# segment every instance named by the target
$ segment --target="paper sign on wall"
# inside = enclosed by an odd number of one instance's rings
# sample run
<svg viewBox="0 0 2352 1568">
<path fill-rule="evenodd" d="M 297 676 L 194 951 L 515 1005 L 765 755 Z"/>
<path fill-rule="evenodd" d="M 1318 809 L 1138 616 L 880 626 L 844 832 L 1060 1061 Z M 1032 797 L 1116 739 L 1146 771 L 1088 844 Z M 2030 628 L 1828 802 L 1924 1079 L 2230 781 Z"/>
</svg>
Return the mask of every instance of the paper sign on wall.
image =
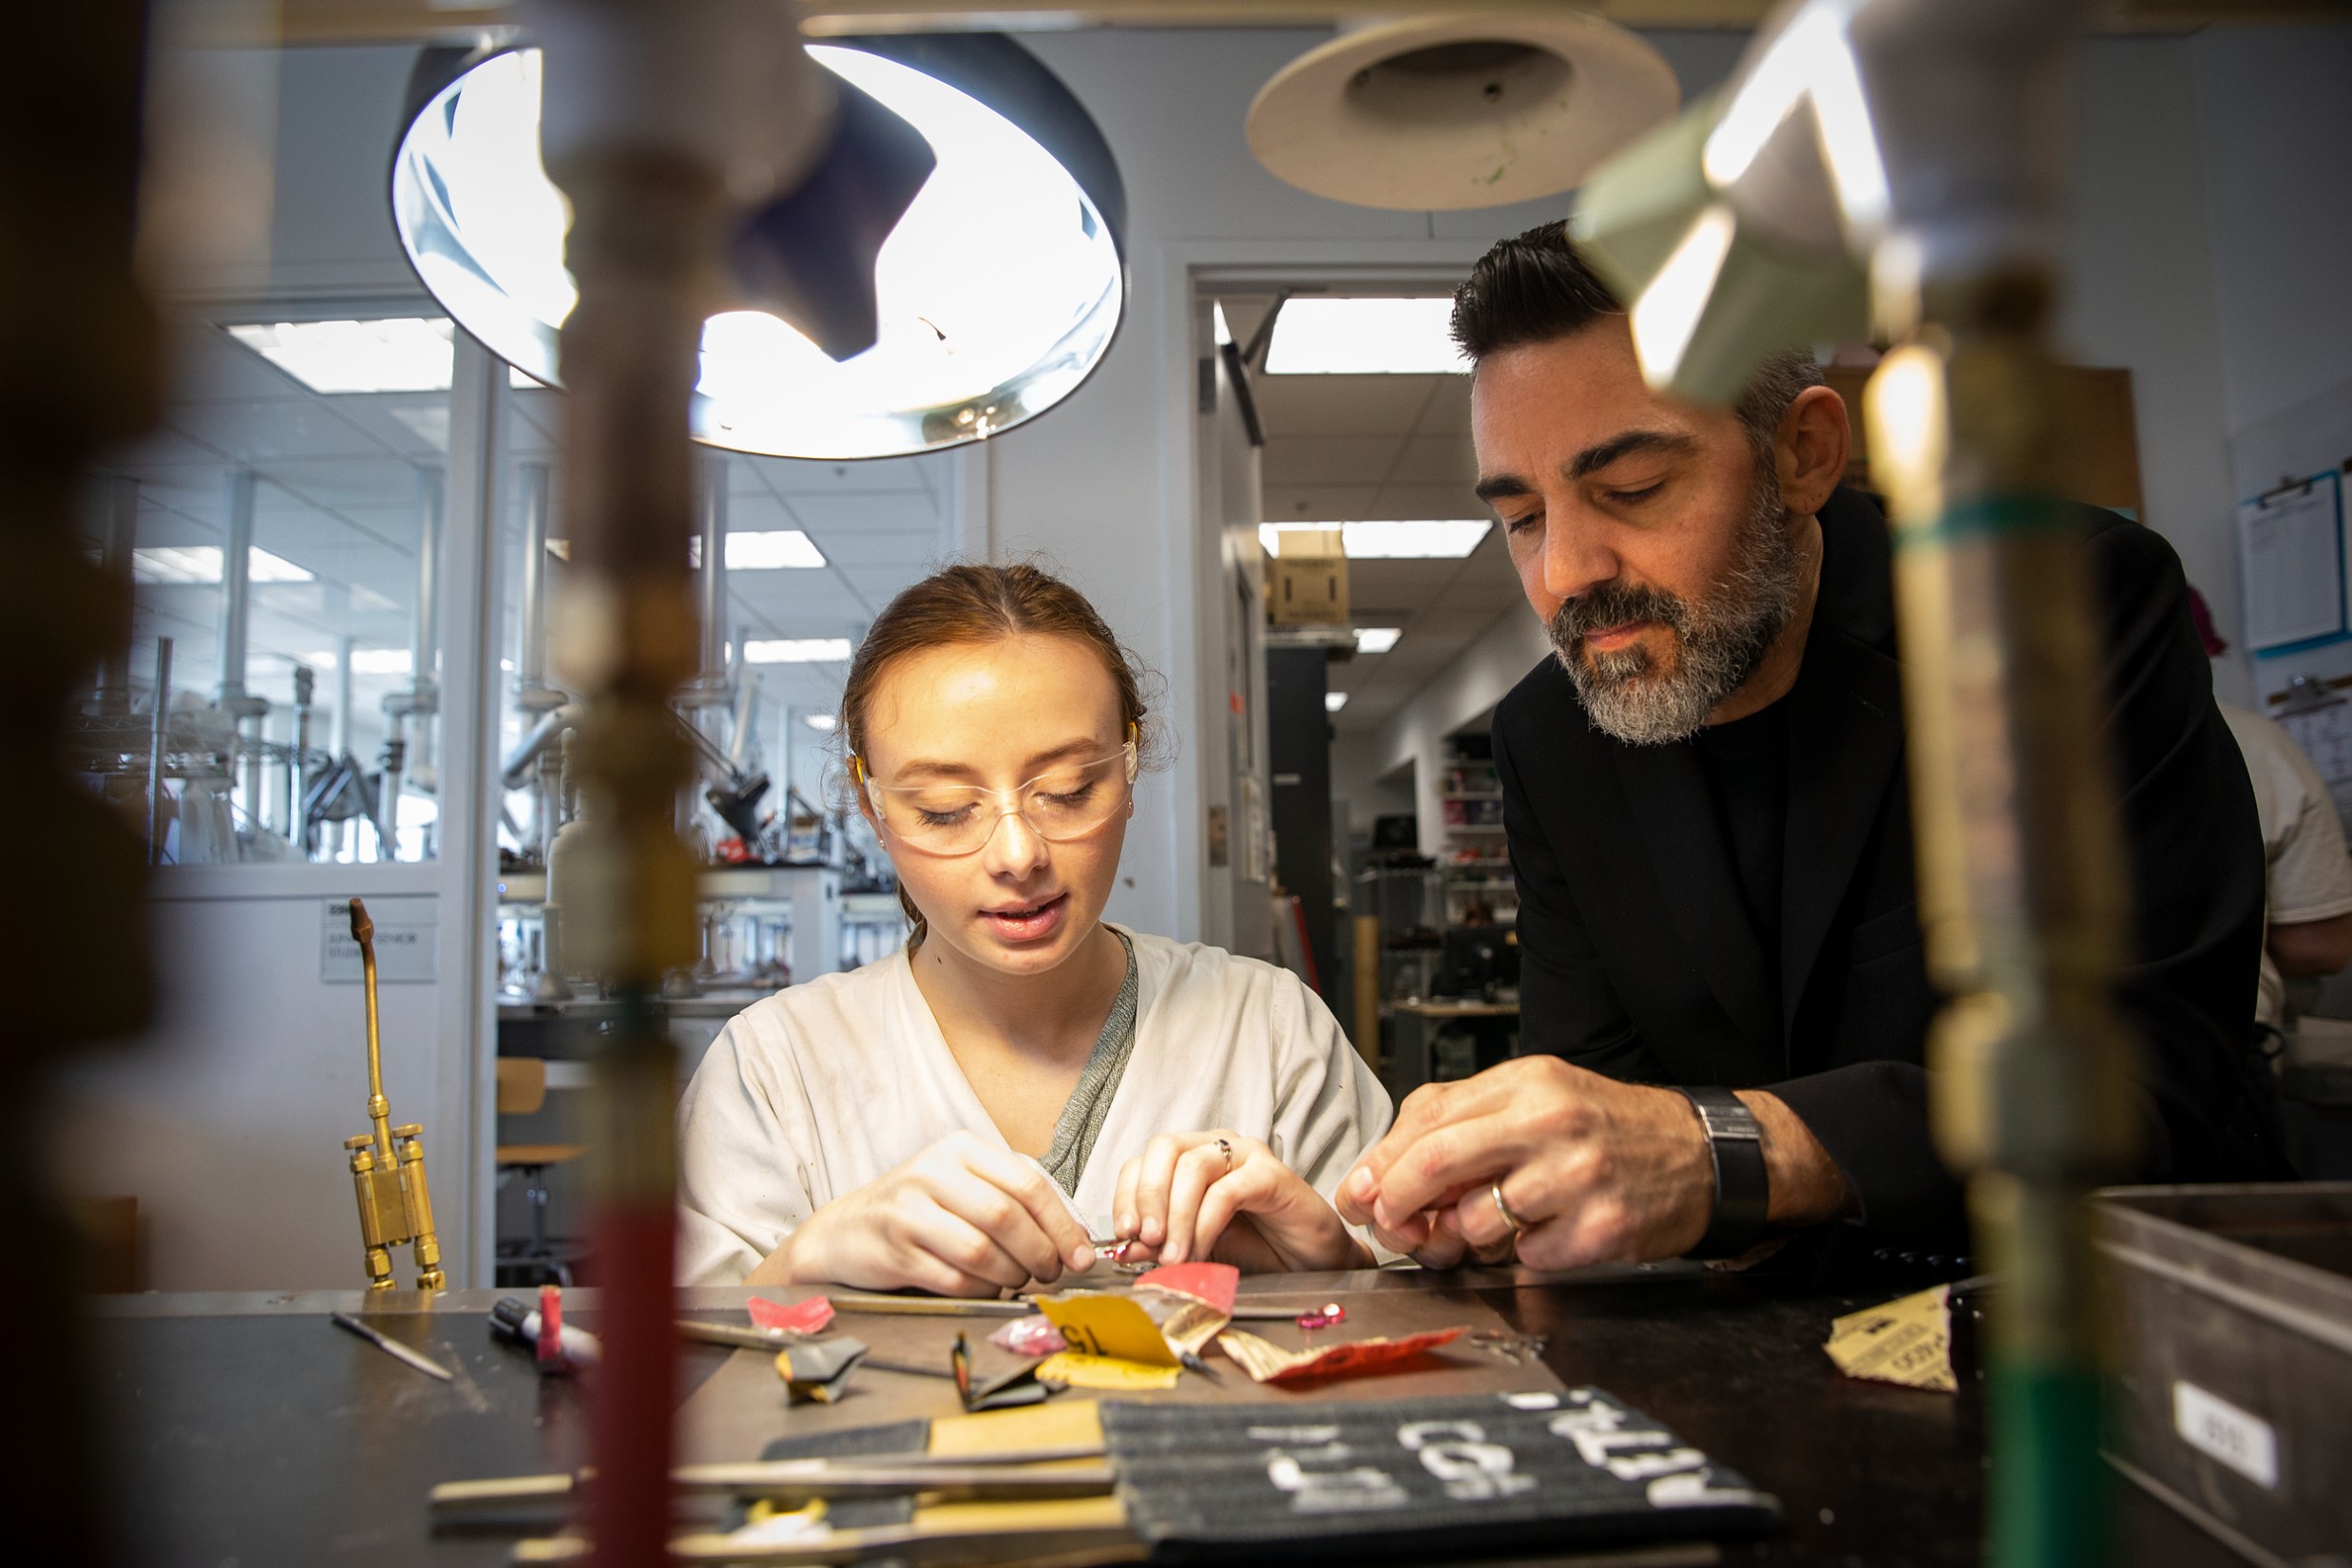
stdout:
<svg viewBox="0 0 2352 1568">
<path fill-rule="evenodd" d="M 2239 508 L 2239 541 L 2246 599 L 2246 644 L 2251 652 L 2262 654 L 2339 637 L 2345 631 L 2346 563 L 2342 542 L 2339 474 L 2330 469 L 2303 482 L 2246 502 Z"/>
<path fill-rule="evenodd" d="M 373 938 L 379 983 L 431 982 L 437 978 L 438 900 L 434 895 L 369 897 L 365 904 L 374 928 Z M 321 982 L 357 985 L 363 979 L 360 949 L 351 933 L 348 898 L 322 901 Z"/>
</svg>

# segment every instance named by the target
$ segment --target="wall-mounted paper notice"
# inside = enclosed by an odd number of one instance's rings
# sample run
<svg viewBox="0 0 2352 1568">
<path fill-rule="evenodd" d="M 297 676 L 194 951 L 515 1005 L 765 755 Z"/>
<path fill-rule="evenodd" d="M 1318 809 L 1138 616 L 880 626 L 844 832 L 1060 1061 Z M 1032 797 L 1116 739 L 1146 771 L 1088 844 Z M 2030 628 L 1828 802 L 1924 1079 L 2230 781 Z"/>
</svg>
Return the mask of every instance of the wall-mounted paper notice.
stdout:
<svg viewBox="0 0 2352 1568">
<path fill-rule="evenodd" d="M 2243 504 L 2239 509 L 2239 536 L 2246 598 L 2246 643 L 2257 654 L 2342 635 L 2345 630 L 2346 572 L 2342 545 L 2339 477 L 2332 469 L 2303 484 Z"/>
</svg>

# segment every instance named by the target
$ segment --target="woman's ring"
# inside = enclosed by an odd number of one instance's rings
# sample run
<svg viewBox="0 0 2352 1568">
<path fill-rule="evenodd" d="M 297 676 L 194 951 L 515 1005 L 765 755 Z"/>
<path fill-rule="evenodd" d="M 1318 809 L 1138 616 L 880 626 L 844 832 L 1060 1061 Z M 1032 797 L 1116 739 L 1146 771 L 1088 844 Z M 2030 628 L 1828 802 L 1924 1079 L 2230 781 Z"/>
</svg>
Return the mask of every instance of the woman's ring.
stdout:
<svg viewBox="0 0 2352 1568">
<path fill-rule="evenodd" d="M 1526 1225 L 1513 1211 L 1504 1198 L 1499 1182 L 1490 1185 L 1490 1195 L 1497 1211 L 1514 1237 L 1524 1232 Z"/>
<path fill-rule="evenodd" d="M 1233 1151 L 1231 1143 L 1227 1138 L 1219 1137 L 1214 1141 L 1224 1158 L 1224 1174 L 1230 1174 L 1233 1168 Z"/>
</svg>

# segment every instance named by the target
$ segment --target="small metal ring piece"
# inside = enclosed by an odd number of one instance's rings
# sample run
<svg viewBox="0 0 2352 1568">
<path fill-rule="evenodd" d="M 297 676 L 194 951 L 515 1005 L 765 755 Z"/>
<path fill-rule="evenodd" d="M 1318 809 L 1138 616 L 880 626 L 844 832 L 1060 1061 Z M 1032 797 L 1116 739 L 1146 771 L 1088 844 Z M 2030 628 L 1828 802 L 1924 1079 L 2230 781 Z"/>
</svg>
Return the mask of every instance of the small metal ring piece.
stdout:
<svg viewBox="0 0 2352 1568">
<path fill-rule="evenodd" d="M 1214 1141 L 1224 1158 L 1224 1174 L 1230 1174 L 1233 1168 L 1233 1151 L 1231 1143 L 1227 1138 L 1219 1137 Z"/>
<path fill-rule="evenodd" d="M 1490 1195 L 1495 1207 L 1514 1237 L 1523 1233 L 1528 1226 L 1513 1211 L 1504 1198 L 1499 1182 L 1490 1185 Z"/>
</svg>

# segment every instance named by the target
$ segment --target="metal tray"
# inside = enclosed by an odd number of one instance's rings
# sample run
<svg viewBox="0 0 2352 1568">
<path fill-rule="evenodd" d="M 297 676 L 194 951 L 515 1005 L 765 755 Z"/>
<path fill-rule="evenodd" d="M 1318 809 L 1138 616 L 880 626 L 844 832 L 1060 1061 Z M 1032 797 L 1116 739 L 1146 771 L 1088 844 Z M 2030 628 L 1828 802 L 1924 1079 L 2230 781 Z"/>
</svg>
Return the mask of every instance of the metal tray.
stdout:
<svg viewBox="0 0 2352 1568">
<path fill-rule="evenodd" d="M 2108 1412 L 2108 1458 L 2116 1469 L 2253 1562 L 2284 1568 L 2352 1568 L 2352 1183 L 2118 1189 L 2099 1194 L 2094 1223 L 2119 1332 L 2113 1360 L 2118 1371 Z"/>
</svg>

